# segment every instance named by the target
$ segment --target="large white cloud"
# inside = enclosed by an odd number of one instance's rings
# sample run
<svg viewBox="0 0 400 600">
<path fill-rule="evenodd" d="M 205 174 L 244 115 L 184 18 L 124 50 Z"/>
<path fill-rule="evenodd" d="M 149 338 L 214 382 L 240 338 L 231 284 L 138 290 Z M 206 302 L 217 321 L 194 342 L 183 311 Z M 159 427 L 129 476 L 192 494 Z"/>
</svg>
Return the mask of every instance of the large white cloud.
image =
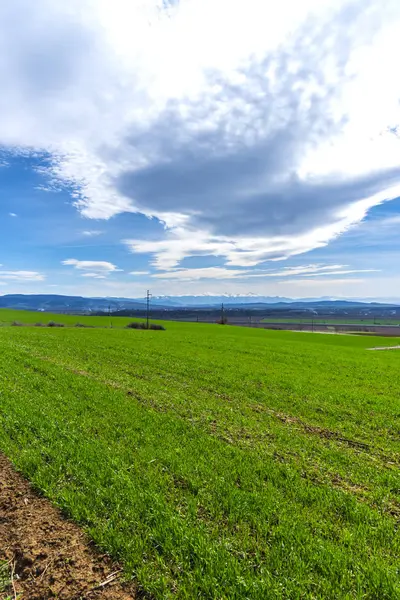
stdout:
<svg viewBox="0 0 400 600">
<path fill-rule="evenodd" d="M 397 0 L 304 0 L 300 2 L 292 0 L 183 0 L 176 2 L 117 0 L 19 0 L 0 4 L 0 112 L 0 142 L 3 146 L 48 151 L 52 157 L 48 172 L 55 184 L 70 185 L 78 209 L 88 218 L 107 218 L 126 211 L 137 211 L 163 220 L 167 227 L 164 238 L 155 243 L 144 240 L 128 240 L 132 252 L 154 252 L 157 268 L 174 268 L 186 255 L 211 254 L 222 256 L 229 266 L 248 266 L 301 253 L 323 245 L 359 221 L 372 206 L 400 195 L 399 141 L 396 128 L 399 123 L 400 80 L 395 76 L 400 48 L 400 7 Z"/>
</svg>

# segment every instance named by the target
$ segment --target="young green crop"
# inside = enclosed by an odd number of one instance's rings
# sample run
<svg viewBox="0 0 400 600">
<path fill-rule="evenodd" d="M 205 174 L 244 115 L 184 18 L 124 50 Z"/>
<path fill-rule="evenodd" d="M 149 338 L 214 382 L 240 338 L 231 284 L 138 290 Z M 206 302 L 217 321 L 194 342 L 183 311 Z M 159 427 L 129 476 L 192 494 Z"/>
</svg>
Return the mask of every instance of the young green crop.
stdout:
<svg viewBox="0 0 400 600">
<path fill-rule="evenodd" d="M 127 576 L 135 576 L 142 587 L 157 598 L 216 598 L 220 599 L 311 598 L 399 598 L 400 441 L 399 353 L 369 351 L 365 348 L 397 344 L 399 340 L 267 331 L 196 324 L 168 323 L 166 332 L 114 329 L 57 329 L 5 327 L 0 329 L 0 448 L 49 497 L 86 528 L 98 545 L 123 562 Z"/>
</svg>

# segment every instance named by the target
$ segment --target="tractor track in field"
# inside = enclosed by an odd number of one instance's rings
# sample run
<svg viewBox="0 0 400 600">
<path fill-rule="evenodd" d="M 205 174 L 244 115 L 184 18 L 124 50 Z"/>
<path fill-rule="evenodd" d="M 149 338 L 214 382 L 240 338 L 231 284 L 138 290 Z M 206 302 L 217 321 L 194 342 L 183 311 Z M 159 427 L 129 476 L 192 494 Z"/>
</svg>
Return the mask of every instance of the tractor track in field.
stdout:
<svg viewBox="0 0 400 600">
<path fill-rule="evenodd" d="M 338 432 L 312 425 L 295 416 L 286 414 L 261 405 L 256 405 L 252 408 L 257 412 L 265 412 L 276 418 L 285 424 L 299 426 L 307 435 L 314 435 L 324 440 L 333 441 L 342 444 L 359 452 L 363 452 L 372 459 L 377 460 L 384 466 L 391 468 L 400 466 L 400 457 L 387 456 L 381 449 L 373 449 L 370 444 L 348 438 L 342 435 Z"/>
<path fill-rule="evenodd" d="M 11 463 L 4 455 L 0 454 L 0 564 L 1 568 L 0 589 L 0 599 L 37 600 L 46 600 L 54 598 L 61 600 L 126 600 L 144 598 L 134 585 L 122 582 L 122 569 L 107 556 L 99 553 L 78 526 L 63 517 L 60 512 L 49 501 L 35 493 L 28 482 L 16 472 Z"/>
</svg>

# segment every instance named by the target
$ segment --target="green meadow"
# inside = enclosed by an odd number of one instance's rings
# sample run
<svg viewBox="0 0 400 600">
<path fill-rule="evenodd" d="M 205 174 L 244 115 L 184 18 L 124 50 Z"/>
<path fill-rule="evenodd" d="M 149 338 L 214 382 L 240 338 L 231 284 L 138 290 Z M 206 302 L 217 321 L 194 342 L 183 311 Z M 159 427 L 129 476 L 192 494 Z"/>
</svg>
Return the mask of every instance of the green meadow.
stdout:
<svg viewBox="0 0 400 600">
<path fill-rule="evenodd" d="M 398 599 L 400 595 L 400 356 L 398 351 L 370 351 L 370 347 L 400 344 L 400 339 L 287 332 L 225 326 L 165 322 L 166 331 L 124 330 L 130 319 L 108 318 L 53 315 L 0 310 L 0 444 L 0 449 L 34 486 L 86 530 L 99 547 L 121 563 L 127 576 L 155 599 L 263 600 L 268 599 Z M 9 326 L 12 321 L 30 324 L 52 320 L 71 326 L 62 328 Z M 77 322 L 96 326 L 92 328 L 73 328 Z"/>
</svg>

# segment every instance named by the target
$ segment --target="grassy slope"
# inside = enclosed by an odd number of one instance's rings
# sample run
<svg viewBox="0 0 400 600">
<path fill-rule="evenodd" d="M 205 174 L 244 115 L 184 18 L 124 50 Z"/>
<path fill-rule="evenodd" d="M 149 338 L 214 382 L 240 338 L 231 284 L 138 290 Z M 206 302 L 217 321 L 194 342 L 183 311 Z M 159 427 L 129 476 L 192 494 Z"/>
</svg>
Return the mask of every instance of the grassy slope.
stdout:
<svg viewBox="0 0 400 600">
<path fill-rule="evenodd" d="M 399 355 L 395 352 L 367 352 L 365 347 L 389 344 L 387 339 L 301 334 L 201 325 L 170 323 L 166 332 L 72 329 L 0 328 L 0 447 L 35 484 L 77 521 L 85 525 L 96 542 L 125 563 L 127 573 L 135 575 L 144 588 L 159 598 L 291 598 L 399 598 L 399 541 L 397 531 L 400 515 L 400 448 Z"/>
</svg>

